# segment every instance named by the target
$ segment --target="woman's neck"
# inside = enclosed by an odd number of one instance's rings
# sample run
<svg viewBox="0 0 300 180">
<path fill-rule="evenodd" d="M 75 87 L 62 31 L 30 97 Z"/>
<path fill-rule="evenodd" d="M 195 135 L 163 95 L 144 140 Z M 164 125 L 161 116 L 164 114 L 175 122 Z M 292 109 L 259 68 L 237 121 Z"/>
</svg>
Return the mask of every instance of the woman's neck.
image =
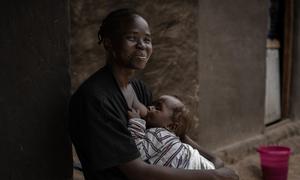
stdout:
<svg viewBox="0 0 300 180">
<path fill-rule="evenodd" d="M 135 70 L 127 68 L 121 67 L 116 65 L 112 65 L 112 71 L 115 78 L 120 88 L 126 88 L 129 83 L 129 79 L 134 75 Z"/>
</svg>

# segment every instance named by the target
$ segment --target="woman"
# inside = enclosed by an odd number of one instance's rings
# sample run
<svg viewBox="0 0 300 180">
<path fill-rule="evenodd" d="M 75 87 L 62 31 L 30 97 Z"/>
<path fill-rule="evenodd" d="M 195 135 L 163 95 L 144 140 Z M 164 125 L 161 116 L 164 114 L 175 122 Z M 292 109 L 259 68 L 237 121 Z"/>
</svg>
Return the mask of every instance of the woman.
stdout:
<svg viewBox="0 0 300 180">
<path fill-rule="evenodd" d="M 156 166 L 147 164 L 140 159 L 140 155 L 137 149 L 134 141 L 127 128 L 127 111 L 131 109 L 143 110 L 140 103 L 149 106 L 151 102 L 151 93 L 141 81 L 131 79 L 135 72 L 144 68 L 152 53 L 152 49 L 151 36 L 148 24 L 144 18 L 134 11 L 127 9 L 122 9 L 110 13 L 104 20 L 100 28 L 98 35 L 100 44 L 102 42 L 106 52 L 106 66 L 99 70 L 81 85 L 72 97 L 70 103 L 70 123 L 71 137 L 80 160 L 82 164 L 84 175 L 86 180 L 90 180 L 131 179 L 142 180 L 153 179 L 159 180 L 172 179 L 196 180 L 203 179 L 238 179 L 232 170 L 225 168 L 221 168 L 217 170 L 205 170 L 207 171 L 194 170 L 190 171 L 186 170 Z M 135 97 L 139 99 L 139 103 L 133 103 Z"/>
</svg>

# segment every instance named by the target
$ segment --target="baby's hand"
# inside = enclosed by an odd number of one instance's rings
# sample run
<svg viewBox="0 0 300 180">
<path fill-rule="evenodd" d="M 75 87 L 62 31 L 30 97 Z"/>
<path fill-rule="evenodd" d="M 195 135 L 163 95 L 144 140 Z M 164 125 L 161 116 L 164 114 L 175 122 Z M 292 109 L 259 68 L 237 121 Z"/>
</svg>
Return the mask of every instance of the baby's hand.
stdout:
<svg viewBox="0 0 300 180">
<path fill-rule="evenodd" d="M 140 118 L 140 111 L 139 110 L 131 109 L 131 111 L 128 111 L 128 117 L 129 119 L 134 118 Z"/>
</svg>

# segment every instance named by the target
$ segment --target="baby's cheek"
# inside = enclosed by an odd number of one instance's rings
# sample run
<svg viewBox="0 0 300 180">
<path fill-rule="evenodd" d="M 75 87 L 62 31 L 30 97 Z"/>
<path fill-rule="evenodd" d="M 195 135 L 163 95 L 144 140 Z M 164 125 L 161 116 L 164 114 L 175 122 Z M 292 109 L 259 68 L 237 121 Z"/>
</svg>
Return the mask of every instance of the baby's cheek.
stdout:
<svg viewBox="0 0 300 180">
<path fill-rule="evenodd" d="M 157 124 L 156 121 L 155 116 L 151 113 L 149 113 L 147 117 L 147 123 L 150 125 L 156 125 Z"/>
<path fill-rule="evenodd" d="M 148 115 L 148 111 L 143 111 L 145 112 L 141 111 L 140 114 L 143 119 L 147 119 Z"/>
</svg>

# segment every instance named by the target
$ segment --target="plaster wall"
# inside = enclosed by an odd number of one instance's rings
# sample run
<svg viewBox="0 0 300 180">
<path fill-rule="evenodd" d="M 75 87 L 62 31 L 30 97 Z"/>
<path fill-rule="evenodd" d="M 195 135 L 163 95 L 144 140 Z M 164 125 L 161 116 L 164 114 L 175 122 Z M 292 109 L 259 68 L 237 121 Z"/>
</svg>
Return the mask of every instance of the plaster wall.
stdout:
<svg viewBox="0 0 300 180">
<path fill-rule="evenodd" d="M 2 3 L 1 8 L 1 17 L 0 53 L 1 51 L 0 72 L 1 83 L 0 94 L 0 111 L 1 115 L 0 126 L 0 141 L 1 145 L 0 152 L 0 179 L 5 180 L 36 180 L 71 179 L 72 175 L 72 158 L 71 145 L 68 138 L 66 125 L 67 117 L 67 104 L 70 88 L 70 82 L 68 72 L 68 64 L 70 55 L 69 44 L 69 18 L 68 1 L 52 0 L 46 1 L 29 1 L 23 2 L 7 1 Z"/>
<path fill-rule="evenodd" d="M 197 46 L 198 40 L 197 25 L 197 1 L 191 0 L 184 1 L 180 0 L 175 0 L 159 1 L 161 0 L 145 1 L 134 0 L 128 1 L 113 1 L 95 0 L 90 2 L 79 0 L 71 0 L 71 14 L 72 22 L 71 26 L 72 38 L 72 44 L 71 48 L 72 56 L 71 67 L 73 90 L 77 88 L 79 84 L 105 63 L 105 55 L 103 47 L 98 45 L 97 33 L 101 22 L 107 14 L 113 10 L 126 7 L 133 8 L 140 12 L 148 22 L 151 30 L 153 47 L 153 54 L 144 70 L 140 71 L 137 75 L 144 80 L 153 92 L 155 98 L 164 94 L 175 94 L 181 97 L 186 103 L 190 109 L 193 115 L 193 120 L 195 123 L 194 134 L 197 134 L 198 118 L 197 114 L 198 108 L 198 97 L 199 85 L 197 75 Z"/>
<path fill-rule="evenodd" d="M 147 20 L 151 26 L 154 52 L 146 68 L 138 74 L 150 87 L 156 97 L 162 94 L 176 94 L 181 97 L 193 114 L 194 128 L 190 135 L 202 145 L 210 149 L 215 149 L 260 133 L 264 130 L 265 71 L 265 53 L 268 15 L 267 2 L 261 1 L 235 1 L 231 0 L 224 2 L 213 0 L 208 1 L 202 0 L 197 1 L 193 0 L 164 0 L 143 1 L 133 0 L 110 1 L 98 0 L 91 1 L 71 0 L 71 20 L 72 43 L 71 50 L 72 56 L 71 67 L 73 91 L 92 73 L 105 64 L 104 49 L 97 44 L 97 31 L 102 20 L 110 11 L 120 8 L 129 7 L 137 9 Z"/>
<path fill-rule="evenodd" d="M 298 1 L 294 1 L 294 36 L 293 40 L 294 42 L 293 53 L 292 72 L 292 79 L 291 98 L 291 118 L 294 120 L 300 120 L 300 11 L 300 2 Z"/>
<path fill-rule="evenodd" d="M 230 144 L 261 133 L 264 128 L 264 109 L 265 87 L 265 54 L 268 10 L 266 1 L 234 1 L 236 0 L 222 1 L 212 0 L 210 1 L 199 1 L 198 12 L 199 13 L 198 20 L 198 74 L 200 87 L 199 94 L 199 117 L 200 121 L 198 141 L 211 149 L 215 149 L 225 145 Z"/>
</svg>

